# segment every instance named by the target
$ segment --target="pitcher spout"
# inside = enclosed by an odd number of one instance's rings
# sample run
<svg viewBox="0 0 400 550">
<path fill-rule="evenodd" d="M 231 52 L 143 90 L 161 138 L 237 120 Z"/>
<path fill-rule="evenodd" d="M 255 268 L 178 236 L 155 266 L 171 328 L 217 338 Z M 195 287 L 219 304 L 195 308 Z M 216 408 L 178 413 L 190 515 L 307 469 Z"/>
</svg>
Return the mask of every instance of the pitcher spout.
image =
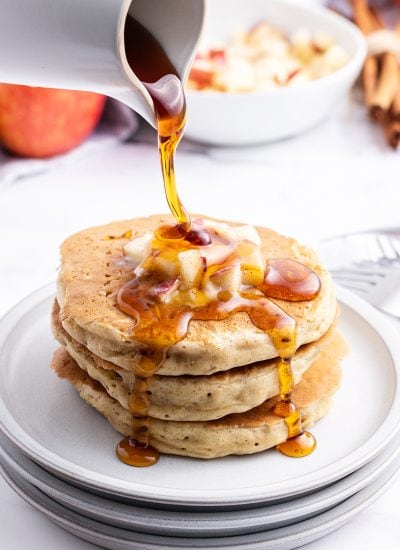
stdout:
<svg viewBox="0 0 400 550">
<path fill-rule="evenodd" d="M 69 0 L 65 2 L 61 0 L 2 0 L 2 16 L 0 20 L 0 49 L 2 53 L 2 61 L 0 65 L 0 82 L 46 87 L 92 91 L 116 98 L 128 105 L 155 126 L 154 110 L 150 96 L 129 65 L 126 54 L 125 37 L 125 26 L 128 15 L 132 16 L 150 31 L 160 43 L 175 67 L 179 77 L 184 80 L 194 55 L 202 27 L 204 12 L 204 0 Z"/>
</svg>

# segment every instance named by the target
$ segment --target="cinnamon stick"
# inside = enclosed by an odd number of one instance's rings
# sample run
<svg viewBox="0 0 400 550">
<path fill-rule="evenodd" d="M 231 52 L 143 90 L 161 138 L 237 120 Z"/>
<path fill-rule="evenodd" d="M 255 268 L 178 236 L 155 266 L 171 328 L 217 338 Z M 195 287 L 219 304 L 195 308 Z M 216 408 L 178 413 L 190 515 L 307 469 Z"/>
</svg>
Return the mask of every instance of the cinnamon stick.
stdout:
<svg viewBox="0 0 400 550">
<path fill-rule="evenodd" d="M 392 120 L 399 121 L 400 123 L 400 87 L 399 87 L 394 98 L 391 108 L 390 112 L 390 116 Z"/>
<path fill-rule="evenodd" d="M 399 64 L 395 54 L 388 51 L 380 55 L 369 55 L 365 62 L 362 75 L 365 103 L 372 118 L 382 125 L 388 143 L 394 150 L 400 145 L 400 73 Z M 364 34 L 368 35 L 374 32 L 386 28 L 378 12 L 369 6 L 368 0 L 351 0 L 354 16 L 354 20 Z M 396 26 L 396 32 L 400 32 L 400 21 Z"/>
<path fill-rule="evenodd" d="M 372 23 L 373 28 L 373 32 L 374 31 L 386 28 L 383 20 L 376 9 L 374 7 L 370 7 L 369 9 L 370 11 L 370 15 Z"/>
<path fill-rule="evenodd" d="M 399 86 L 395 96 L 391 107 L 390 114 L 391 119 L 396 121 L 400 121 L 400 65 L 399 68 Z M 400 34 L 400 21 L 398 21 L 395 26 L 395 31 L 399 36 Z"/>
<path fill-rule="evenodd" d="M 354 21 L 365 35 L 367 35 L 383 27 L 383 23 L 379 17 L 376 11 L 371 10 L 368 4 L 368 0 L 351 0 L 354 16 Z"/>
<path fill-rule="evenodd" d="M 392 104 L 397 94 L 399 87 L 399 74 L 397 57 L 393 54 L 388 52 L 382 55 L 381 70 L 375 90 L 371 95 L 369 105 L 371 117 L 375 120 L 382 121 Z"/>
<path fill-rule="evenodd" d="M 386 138 L 388 143 L 393 149 L 397 149 L 400 142 L 400 121 L 391 121 L 389 120 L 383 125 Z"/>
<path fill-rule="evenodd" d="M 367 57 L 364 65 L 362 73 L 362 77 L 364 92 L 364 97 L 365 103 L 369 109 L 372 104 L 372 99 L 376 89 L 378 77 L 378 70 L 379 70 L 377 57 L 372 55 Z"/>
</svg>

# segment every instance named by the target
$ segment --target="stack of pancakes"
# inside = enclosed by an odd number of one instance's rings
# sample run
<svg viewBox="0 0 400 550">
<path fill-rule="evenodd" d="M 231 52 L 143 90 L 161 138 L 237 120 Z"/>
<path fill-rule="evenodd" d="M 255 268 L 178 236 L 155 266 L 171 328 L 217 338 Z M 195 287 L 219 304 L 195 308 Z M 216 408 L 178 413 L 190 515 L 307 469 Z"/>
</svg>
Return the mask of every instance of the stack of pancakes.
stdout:
<svg viewBox="0 0 400 550">
<path fill-rule="evenodd" d="M 273 415 L 273 408 L 279 397 L 278 365 L 280 360 L 269 336 L 254 326 L 246 313 L 241 312 L 219 321 L 191 321 L 185 338 L 169 348 L 166 359 L 147 385 L 150 444 L 161 452 L 205 458 L 259 452 L 287 440 L 287 428 L 283 419 Z M 117 290 L 132 278 L 132 264 L 123 254 L 122 246 L 131 239 L 172 221 L 169 217 L 151 216 L 88 229 L 70 237 L 62 246 L 57 298 L 53 308 L 52 323 L 54 333 L 62 347 L 55 353 L 52 366 L 60 377 L 67 379 L 76 387 L 82 398 L 104 415 L 122 435 L 133 436 L 133 419 L 129 407 L 129 399 L 135 383 L 134 370 L 143 345 L 132 338 L 135 320 L 119 310 L 116 301 Z M 332 396 L 339 386 L 341 376 L 340 361 L 345 353 L 345 344 L 336 329 L 337 305 L 330 276 L 311 250 L 268 229 L 257 228 L 266 258 L 289 258 L 299 261 L 314 271 L 321 279 L 321 291 L 315 300 L 296 302 L 273 299 L 297 323 L 297 350 L 292 360 L 292 368 L 295 384 L 292 400 L 301 412 L 304 428 L 311 426 L 329 411 Z"/>
</svg>

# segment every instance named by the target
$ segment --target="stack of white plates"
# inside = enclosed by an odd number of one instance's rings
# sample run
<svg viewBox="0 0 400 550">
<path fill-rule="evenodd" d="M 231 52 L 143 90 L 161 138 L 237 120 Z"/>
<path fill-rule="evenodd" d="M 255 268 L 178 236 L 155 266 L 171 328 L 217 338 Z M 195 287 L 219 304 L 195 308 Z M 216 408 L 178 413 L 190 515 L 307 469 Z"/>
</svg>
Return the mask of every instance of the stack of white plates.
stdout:
<svg viewBox="0 0 400 550">
<path fill-rule="evenodd" d="M 163 455 L 157 465 L 146 469 L 129 468 L 118 461 L 113 451 L 119 437 L 102 417 L 84 403 L 70 386 L 56 377 L 49 367 L 52 353 L 56 346 L 49 330 L 49 314 L 55 289 L 51 286 L 40 290 L 15 307 L 0 323 L 0 398 L 1 438 L 0 462 L 4 478 L 22 497 L 56 523 L 79 537 L 113 550 L 174 548 L 264 549 L 286 549 L 298 547 L 317 539 L 341 526 L 386 490 L 400 466 L 400 393 L 398 379 L 400 356 L 400 341 L 397 330 L 378 312 L 350 293 L 338 290 L 342 314 L 340 328 L 350 346 L 350 354 L 343 364 L 343 382 L 331 413 L 312 429 L 318 441 L 317 450 L 309 457 L 297 460 L 286 457 L 273 450 L 251 456 L 229 457 L 208 461 Z"/>
</svg>

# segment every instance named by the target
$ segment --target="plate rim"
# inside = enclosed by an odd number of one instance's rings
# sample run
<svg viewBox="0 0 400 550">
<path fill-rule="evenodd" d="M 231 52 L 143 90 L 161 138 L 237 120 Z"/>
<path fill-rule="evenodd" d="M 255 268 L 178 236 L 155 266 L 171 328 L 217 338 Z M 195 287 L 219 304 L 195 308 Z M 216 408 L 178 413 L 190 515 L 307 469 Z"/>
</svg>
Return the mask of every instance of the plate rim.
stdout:
<svg viewBox="0 0 400 550">
<path fill-rule="evenodd" d="M 0 431 L 20 449 L 29 458 L 57 476 L 77 484 L 105 493 L 155 504 L 167 504 L 199 506 L 235 506 L 268 502 L 309 492 L 334 482 L 360 468 L 380 453 L 400 431 L 400 423 L 392 421 L 400 416 L 400 395 L 398 378 L 400 370 L 400 340 L 398 331 L 385 316 L 368 303 L 348 290 L 336 286 L 337 299 L 361 317 L 380 338 L 391 356 L 396 379 L 393 397 L 387 416 L 367 441 L 347 456 L 337 461 L 335 469 L 324 477 L 323 471 L 331 469 L 331 465 L 321 467 L 296 479 L 296 487 L 279 487 L 283 482 L 273 484 L 242 489 L 240 495 L 234 495 L 235 488 L 220 490 L 218 494 L 209 490 L 196 491 L 196 494 L 177 495 L 174 489 L 163 487 L 157 489 L 157 494 L 141 483 L 123 480 L 104 474 L 97 473 L 94 480 L 92 471 L 62 457 L 58 454 L 43 447 L 18 424 L 4 403 L 0 387 Z M 6 338 L 14 329 L 18 321 L 40 304 L 55 295 L 55 284 L 51 283 L 31 293 L 12 308 L 0 321 L 0 355 Z M 393 425 L 388 424 L 389 418 Z M 349 456 L 353 458 L 349 463 Z"/>
<path fill-rule="evenodd" d="M 399 437 L 384 451 L 364 466 L 333 484 L 323 488 L 316 492 L 287 501 L 267 504 L 261 508 L 240 510 L 237 518 L 234 513 L 238 510 L 211 511 L 207 513 L 213 523 L 212 533 L 203 514 L 193 511 L 184 512 L 180 510 L 151 509 L 121 502 L 110 501 L 106 496 L 95 495 L 73 486 L 49 473 L 23 454 L 9 441 L 4 436 L 0 436 L 0 465 L 6 464 L 9 469 L 59 504 L 94 521 L 106 522 L 115 527 L 156 535 L 197 537 L 228 536 L 253 533 L 269 529 L 284 527 L 298 521 L 304 521 L 337 505 L 374 482 L 390 468 L 395 461 L 400 464 L 400 441 Z M 247 525 L 256 512 L 257 522 L 251 524 L 250 531 L 241 531 L 243 522 Z M 124 521 L 118 520 L 118 506 L 123 508 Z M 174 523 L 175 520 L 191 523 L 186 528 Z M 272 509 L 274 514 L 269 523 L 264 523 Z M 117 510 L 113 509 L 110 522 L 110 508 L 107 503 L 117 506 Z M 200 531 L 195 524 L 201 519 L 203 524 Z M 63 496 L 71 497 L 74 503 L 71 508 L 71 502 Z M 224 524 L 224 529 L 217 526 L 217 521 Z M 135 521 L 127 521 L 135 514 Z M 227 524 L 234 527 L 226 531 Z M 90 511 L 86 508 L 89 500 Z M 167 527 L 165 521 L 171 522 Z M 139 508 L 142 512 L 136 515 Z M 100 499 L 100 504 L 95 502 Z"/>
<path fill-rule="evenodd" d="M 378 498 L 391 486 L 393 478 L 398 475 L 400 464 L 399 458 L 395 465 L 391 465 L 377 480 L 337 505 L 318 515 L 290 525 L 275 529 L 245 535 L 222 537 L 203 537 L 199 538 L 187 537 L 165 537 L 117 528 L 85 517 L 68 509 L 55 501 L 19 476 L 17 476 L 24 486 L 37 495 L 35 499 L 20 487 L 13 477 L 4 466 L 0 466 L 0 473 L 17 494 L 36 509 L 43 513 L 46 517 L 76 536 L 89 540 L 93 534 L 115 544 L 124 543 L 124 548 L 128 549 L 139 548 L 143 550 L 148 548 L 157 549 L 161 546 L 165 548 L 212 548 L 224 550 L 238 548 L 259 550 L 267 548 L 276 550 L 284 545 L 296 543 L 289 548 L 296 548 L 322 537 L 341 527 Z M 216 546 L 205 546 L 204 539 L 208 545 L 214 540 L 222 543 Z M 268 540 L 258 540 L 263 534 L 268 536 Z M 134 547 L 129 544 L 144 543 L 139 547 Z M 137 536 L 136 540 L 130 539 L 128 534 Z M 82 533 L 86 534 L 90 538 L 82 537 Z M 103 544 L 98 538 L 96 544 Z M 76 528 L 78 528 L 80 535 L 77 535 Z M 54 509 L 58 510 L 62 513 L 58 514 Z M 200 545 L 195 542 L 201 541 Z"/>
</svg>

